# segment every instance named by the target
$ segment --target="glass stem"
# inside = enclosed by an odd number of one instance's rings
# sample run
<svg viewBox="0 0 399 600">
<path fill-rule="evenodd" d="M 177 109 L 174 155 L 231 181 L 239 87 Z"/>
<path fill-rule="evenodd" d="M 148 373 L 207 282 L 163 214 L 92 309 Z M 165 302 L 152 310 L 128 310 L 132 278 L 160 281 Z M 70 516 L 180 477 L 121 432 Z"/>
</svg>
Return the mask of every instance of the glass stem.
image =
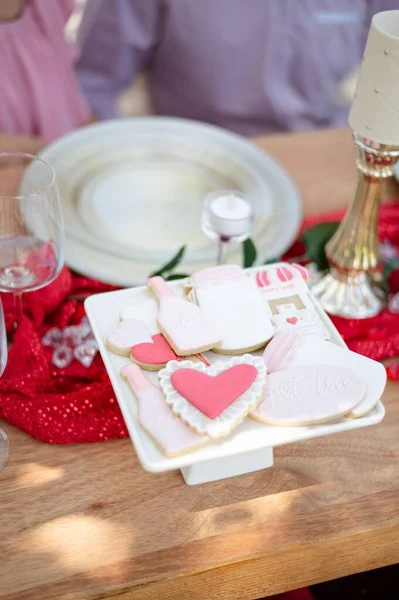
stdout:
<svg viewBox="0 0 399 600">
<path fill-rule="evenodd" d="M 222 265 L 227 263 L 228 249 L 229 243 L 224 241 L 219 240 L 218 245 L 217 262 L 217 266 Z"/>
<path fill-rule="evenodd" d="M 23 315 L 23 311 L 22 292 L 14 292 L 13 294 L 14 308 L 14 328 L 16 329 L 18 326 L 21 320 Z"/>
</svg>

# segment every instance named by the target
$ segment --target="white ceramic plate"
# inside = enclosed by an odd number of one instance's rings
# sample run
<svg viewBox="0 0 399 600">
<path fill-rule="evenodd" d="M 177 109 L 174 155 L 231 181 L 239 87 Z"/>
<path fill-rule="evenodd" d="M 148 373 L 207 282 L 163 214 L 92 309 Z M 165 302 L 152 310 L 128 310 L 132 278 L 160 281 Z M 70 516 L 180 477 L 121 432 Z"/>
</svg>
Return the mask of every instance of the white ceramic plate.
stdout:
<svg viewBox="0 0 399 600">
<path fill-rule="evenodd" d="M 105 348 L 104 339 L 117 326 L 121 310 L 149 298 L 150 294 L 145 287 L 141 287 L 91 296 L 84 304 L 99 346 L 103 359 L 140 462 L 147 471 L 156 472 L 179 469 L 208 460 L 240 455 L 251 451 L 308 439 L 375 424 L 381 421 L 385 413 L 382 403 L 378 401 L 374 409 L 366 415 L 359 418 L 344 418 L 319 425 L 295 427 L 268 426 L 248 418 L 226 438 L 219 442 L 213 442 L 202 448 L 183 456 L 167 459 L 157 448 L 140 426 L 137 420 L 137 411 L 135 398 L 127 383 L 122 380 L 119 374 L 121 367 L 130 360 L 113 354 Z M 374 363 L 359 355 L 354 357 L 348 353 L 348 361 L 346 366 L 354 368 L 366 378 L 369 395 L 377 392 L 376 401 L 384 388 L 386 377 L 385 371 L 378 363 Z M 331 341 L 341 347 L 346 346 L 329 318 L 316 301 L 312 299 L 318 313 L 331 334 Z M 205 353 L 210 360 L 228 360 L 232 357 Z M 170 284 L 175 291 L 182 293 L 182 283 L 177 281 Z M 157 374 L 147 372 L 146 375 L 159 386 Z"/>
<path fill-rule="evenodd" d="M 187 120 L 158 117 L 122 119 L 92 125 L 67 135 L 46 148 L 41 154 L 56 170 L 64 210 L 66 229 L 66 262 L 76 271 L 117 285 L 128 286 L 144 283 L 149 274 L 172 257 L 183 244 L 187 245 L 185 261 L 180 270 L 188 273 L 215 263 L 216 245 L 203 235 L 200 223 L 203 197 L 208 192 L 220 189 L 235 189 L 253 199 L 257 214 L 254 225 L 253 238 L 257 247 L 260 261 L 280 256 L 296 237 L 302 217 L 301 202 L 295 186 L 285 171 L 275 160 L 242 137 L 213 126 Z M 240 263 L 242 250 L 238 248 L 229 260 Z"/>
</svg>

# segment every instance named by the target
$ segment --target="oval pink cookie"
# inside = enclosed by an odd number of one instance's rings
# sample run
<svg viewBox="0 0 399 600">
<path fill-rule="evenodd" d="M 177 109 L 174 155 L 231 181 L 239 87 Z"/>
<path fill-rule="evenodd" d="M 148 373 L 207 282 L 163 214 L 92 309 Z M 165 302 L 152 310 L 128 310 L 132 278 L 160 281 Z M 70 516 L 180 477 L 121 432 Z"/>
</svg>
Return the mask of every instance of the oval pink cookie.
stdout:
<svg viewBox="0 0 399 600">
<path fill-rule="evenodd" d="M 251 417 L 270 424 L 295 426 L 319 423 L 347 414 L 363 399 L 367 387 L 364 378 L 351 369 L 341 367 L 320 365 L 290 368 L 269 374 L 262 402 L 250 413 Z"/>
</svg>

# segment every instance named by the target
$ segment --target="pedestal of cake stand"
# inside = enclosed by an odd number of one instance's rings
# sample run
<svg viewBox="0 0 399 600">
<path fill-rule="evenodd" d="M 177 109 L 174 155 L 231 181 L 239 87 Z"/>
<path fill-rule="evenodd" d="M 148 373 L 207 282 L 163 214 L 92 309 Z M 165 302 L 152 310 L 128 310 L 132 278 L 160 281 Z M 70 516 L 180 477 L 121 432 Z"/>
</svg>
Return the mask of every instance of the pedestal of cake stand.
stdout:
<svg viewBox="0 0 399 600">
<path fill-rule="evenodd" d="M 182 468 L 181 472 L 185 481 L 189 485 L 193 485 L 215 481 L 261 470 L 273 466 L 273 447 L 268 447 L 250 451 L 237 455 L 208 460 L 201 462 Z"/>
</svg>

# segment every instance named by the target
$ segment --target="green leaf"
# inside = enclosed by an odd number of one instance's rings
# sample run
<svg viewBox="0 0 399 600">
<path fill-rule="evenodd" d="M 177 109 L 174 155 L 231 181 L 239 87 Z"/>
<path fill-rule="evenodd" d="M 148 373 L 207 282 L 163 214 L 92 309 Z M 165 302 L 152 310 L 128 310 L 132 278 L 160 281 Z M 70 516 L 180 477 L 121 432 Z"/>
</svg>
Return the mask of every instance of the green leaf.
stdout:
<svg viewBox="0 0 399 600">
<path fill-rule="evenodd" d="M 392 271 L 399 268 L 399 260 L 398 258 L 394 258 L 393 260 L 387 261 L 383 263 L 382 278 L 381 284 L 384 290 L 388 295 L 389 291 L 388 279 Z"/>
<path fill-rule="evenodd" d="M 151 274 L 150 277 L 158 276 L 162 276 L 166 274 L 171 272 L 182 260 L 186 249 L 186 245 L 183 245 L 176 254 L 170 261 L 160 268 Z"/>
<path fill-rule="evenodd" d="M 273 258 L 271 259 L 265 260 L 263 263 L 263 265 L 267 265 L 275 263 L 280 261 L 282 259 L 278 258 Z"/>
<path fill-rule="evenodd" d="M 166 281 L 170 281 L 182 279 L 187 279 L 185 278 L 191 277 L 187 274 L 175 273 L 177 274 L 172 274 L 167 277 L 166 276 Z"/>
<path fill-rule="evenodd" d="M 307 255 L 311 262 L 315 262 L 317 265 L 319 270 L 324 270 L 328 268 L 328 263 L 325 252 L 325 246 L 338 229 L 340 222 L 323 222 L 325 223 L 320 223 L 306 230 L 302 235 L 302 240 L 307 250 Z"/>
<path fill-rule="evenodd" d="M 248 268 L 253 266 L 256 260 L 257 256 L 257 252 L 254 244 L 251 239 L 247 239 L 247 240 L 243 242 L 243 267 Z"/>
</svg>

